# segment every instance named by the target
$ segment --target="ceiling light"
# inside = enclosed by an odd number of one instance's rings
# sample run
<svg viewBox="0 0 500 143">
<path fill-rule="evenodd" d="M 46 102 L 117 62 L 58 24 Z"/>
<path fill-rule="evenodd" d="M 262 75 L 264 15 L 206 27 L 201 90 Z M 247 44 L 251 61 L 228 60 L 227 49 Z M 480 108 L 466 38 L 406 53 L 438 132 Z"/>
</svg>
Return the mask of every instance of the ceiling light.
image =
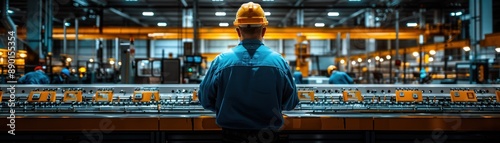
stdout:
<svg viewBox="0 0 500 143">
<path fill-rule="evenodd" d="M 315 27 L 324 27 L 326 25 L 323 23 L 315 23 Z"/>
<path fill-rule="evenodd" d="M 221 27 L 225 27 L 229 26 L 229 23 L 219 23 L 220 28 Z"/>
<path fill-rule="evenodd" d="M 431 62 L 435 61 L 434 60 L 434 58 L 433 57 L 429 57 L 428 61 Z"/>
<path fill-rule="evenodd" d="M 356 64 L 356 61 L 352 61 L 351 64 L 354 65 Z"/>
<path fill-rule="evenodd" d="M 454 16 L 455 16 L 455 13 L 453 12 L 449 15 Z"/>
<path fill-rule="evenodd" d="M 143 12 L 142 15 L 145 16 L 154 16 L 154 13 L 152 12 Z"/>
<path fill-rule="evenodd" d="M 371 63 L 371 59 L 366 60 L 369 62 L 367 63 Z"/>
<path fill-rule="evenodd" d="M 157 22 L 157 26 L 161 26 L 162 27 L 167 26 L 167 23 L 163 22 L 159 22 L 158 24 Z"/>
<path fill-rule="evenodd" d="M 413 56 L 416 57 L 420 56 L 419 55 L 419 53 L 417 52 L 413 52 Z"/>
<path fill-rule="evenodd" d="M 72 25 L 68 22 L 67 22 L 63 25 L 68 26 Z"/>
<path fill-rule="evenodd" d="M 95 59 L 91 58 L 90 57 L 89 62 L 94 62 L 94 60 Z"/>
<path fill-rule="evenodd" d="M 344 64 L 345 62 L 345 60 L 343 59 L 339 61 L 341 62 L 339 63 Z"/>
<path fill-rule="evenodd" d="M 224 1 L 222 0 L 211 0 L 214 1 Z"/>
<path fill-rule="evenodd" d="M 271 12 L 265 12 L 265 16 L 270 16 L 271 14 Z"/>
<path fill-rule="evenodd" d="M 363 59 L 359 58 L 356 60 L 361 63 L 363 61 L 361 60 Z"/>
<path fill-rule="evenodd" d="M 382 58 L 378 61 L 383 62 L 385 60 Z"/>
<path fill-rule="evenodd" d="M 379 60 L 380 58 L 381 57 L 377 56 L 376 55 L 375 60 Z"/>
<path fill-rule="evenodd" d="M 216 12 L 215 15 L 218 16 L 225 16 L 227 14 L 224 12 Z"/>
<path fill-rule="evenodd" d="M 415 23 L 407 23 L 407 25 L 406 23 L 407 27 L 415 27 L 419 24 Z"/>
<path fill-rule="evenodd" d="M 339 16 L 339 12 L 328 12 L 328 16 Z"/>
<path fill-rule="evenodd" d="M 265 1 L 275 1 L 273 0 L 262 0 Z"/>
<path fill-rule="evenodd" d="M 68 62 L 71 62 L 72 60 L 72 59 L 68 57 L 69 58 L 66 58 L 67 63 Z"/>
<path fill-rule="evenodd" d="M 430 50 L 429 53 L 431 55 L 435 55 L 436 53 L 436 51 L 434 50 Z"/>
<path fill-rule="evenodd" d="M 139 0 L 124 0 L 128 2 L 134 2 Z"/>
<path fill-rule="evenodd" d="M 462 14 L 462 12 L 457 12 L 456 11 L 455 16 L 461 16 Z"/>
<path fill-rule="evenodd" d="M 469 46 L 466 46 L 462 48 L 464 49 L 462 50 L 466 51 L 466 52 L 471 50 Z"/>
<path fill-rule="evenodd" d="M 495 47 L 495 51 L 498 53 L 500 53 L 500 47 L 497 47 L 496 49 Z M 0 53 L 0 55 L 1 55 L 1 54 Z"/>
<path fill-rule="evenodd" d="M 390 54 L 389 56 L 388 54 L 386 57 L 387 60 L 390 60 L 391 58 Z"/>
<path fill-rule="evenodd" d="M 348 0 L 351 1 L 355 2 L 358 1 L 362 1 L 360 0 Z"/>
<path fill-rule="evenodd" d="M 9 13 L 11 14 L 15 12 L 11 10 L 8 10 L 8 14 Z"/>
</svg>

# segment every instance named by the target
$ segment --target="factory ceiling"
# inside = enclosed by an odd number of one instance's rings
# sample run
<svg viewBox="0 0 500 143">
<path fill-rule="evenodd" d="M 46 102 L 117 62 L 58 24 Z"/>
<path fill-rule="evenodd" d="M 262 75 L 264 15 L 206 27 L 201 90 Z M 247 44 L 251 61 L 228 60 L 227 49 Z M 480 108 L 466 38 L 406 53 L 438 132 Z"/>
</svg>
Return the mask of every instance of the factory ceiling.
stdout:
<svg viewBox="0 0 500 143">
<path fill-rule="evenodd" d="M 468 0 L 255 0 L 254 2 L 261 4 L 266 12 L 270 13 L 268 19 L 271 27 L 295 27 L 301 25 L 297 25 L 297 9 L 304 9 L 304 27 L 315 27 L 317 23 L 324 23 L 324 27 L 357 26 L 364 26 L 364 11 L 369 10 L 373 10 L 376 22 L 380 22 L 380 27 L 390 27 L 394 26 L 394 8 L 400 11 L 400 21 L 404 27 L 406 23 L 414 22 L 418 21 L 418 13 L 420 8 L 425 8 L 426 21 L 432 23 L 436 11 L 444 16 L 445 21 L 454 20 L 450 13 L 461 12 L 465 15 L 468 11 Z M 189 9 L 197 5 L 198 9 L 198 17 L 197 21 L 201 27 L 219 27 L 223 23 L 227 23 L 231 26 L 235 16 L 235 13 L 241 4 L 248 1 L 238 0 L 198 0 L 197 4 L 192 0 L 53 0 L 54 27 L 62 27 L 63 23 L 63 19 L 70 17 L 86 17 L 79 24 L 86 27 L 95 27 L 98 16 L 102 10 L 102 27 L 114 26 L 137 27 L 137 26 L 152 27 L 157 27 L 161 26 L 170 27 L 182 27 L 182 18 L 183 9 Z M 26 12 L 28 0 L 11 0 L 10 5 L 11 15 L 18 26 L 23 26 L 27 20 Z M 73 21 L 69 21 L 66 25 L 73 25 Z M 152 17 L 147 15 L 152 13 Z"/>
</svg>

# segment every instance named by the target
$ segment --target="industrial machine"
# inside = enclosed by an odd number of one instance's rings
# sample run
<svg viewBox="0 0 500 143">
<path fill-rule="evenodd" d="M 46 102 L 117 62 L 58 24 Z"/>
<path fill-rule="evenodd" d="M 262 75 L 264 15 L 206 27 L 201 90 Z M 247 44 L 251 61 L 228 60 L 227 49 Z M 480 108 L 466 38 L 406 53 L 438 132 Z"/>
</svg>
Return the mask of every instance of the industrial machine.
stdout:
<svg viewBox="0 0 500 143">
<path fill-rule="evenodd" d="M 297 37 L 297 42 L 295 45 L 296 64 L 296 67 L 298 67 L 303 77 L 308 77 L 309 75 L 309 66 L 310 48 L 310 42 L 311 41 L 307 40 L 306 36 L 302 35 Z"/>
<path fill-rule="evenodd" d="M 500 127 L 500 85 L 455 85 L 451 87 L 443 85 L 406 85 L 402 88 L 395 85 L 321 85 L 298 85 L 299 104 L 294 110 L 282 112 L 285 122 L 283 129 L 284 139 L 291 141 L 311 140 L 357 142 L 412 142 L 434 137 L 436 132 L 446 134 L 447 142 L 468 140 L 472 142 L 487 140 L 494 143 L 500 140 L 496 137 Z M 82 131 L 99 131 L 101 140 L 106 141 L 134 142 L 142 138 L 152 142 L 177 142 L 199 140 L 206 142 L 215 141 L 220 138 L 219 129 L 215 122 L 215 114 L 211 111 L 206 110 L 199 104 L 196 84 L 173 85 L 146 85 L 124 84 L 118 85 L 95 84 L 91 85 L 60 85 L 56 87 L 52 85 L 15 85 L 15 100 L 11 100 L 9 85 L 2 85 L 0 89 L 3 94 L 0 111 L 0 116 L 9 117 L 11 110 L 15 110 L 15 132 L 21 136 L 0 135 L 1 142 L 37 138 L 42 142 L 44 138 L 51 139 L 50 136 L 64 136 L 64 140 L 80 140 L 86 136 Z M 1 130 L 7 131 L 12 129 L 8 126 L 0 126 Z M 10 121 L 5 119 L 0 121 L 4 125 Z M 15 108 L 8 106 L 14 104 Z"/>
</svg>

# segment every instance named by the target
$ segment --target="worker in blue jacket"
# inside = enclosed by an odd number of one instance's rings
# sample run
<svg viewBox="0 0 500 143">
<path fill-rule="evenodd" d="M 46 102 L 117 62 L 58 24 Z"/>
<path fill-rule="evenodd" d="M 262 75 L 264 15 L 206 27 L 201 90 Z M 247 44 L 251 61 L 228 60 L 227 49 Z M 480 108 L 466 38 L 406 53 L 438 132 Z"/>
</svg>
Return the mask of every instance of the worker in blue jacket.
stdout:
<svg viewBox="0 0 500 143">
<path fill-rule="evenodd" d="M 31 72 L 30 72 L 26 74 L 19 79 L 18 78 L 18 83 L 23 84 L 50 84 L 50 80 L 48 76 L 45 73 L 42 67 L 43 66 L 36 66 L 34 70 L 36 70 Z"/>
<path fill-rule="evenodd" d="M 299 101 L 296 86 L 294 82 L 290 68 L 282 56 L 278 53 L 273 51 L 262 43 L 262 39 L 265 33 L 268 22 L 265 17 L 264 12 L 260 5 L 255 3 L 250 2 L 242 5 L 236 15 L 236 19 L 234 23 L 236 30 L 241 41 L 239 45 L 217 56 L 212 62 L 204 79 L 200 84 L 199 97 L 201 104 L 205 109 L 212 110 L 216 115 L 216 123 L 222 128 L 223 142 L 252 142 L 256 140 L 259 142 L 277 142 L 279 138 L 278 131 L 284 123 L 282 112 L 284 110 L 293 110 Z M 264 138 L 260 138 L 259 134 L 263 134 Z"/>
<path fill-rule="evenodd" d="M 353 84 L 354 82 L 352 78 L 346 73 L 344 72 L 338 71 L 336 66 L 332 65 L 330 65 L 327 70 L 330 76 L 329 80 L 329 84 Z"/>
<path fill-rule="evenodd" d="M 70 69 L 64 68 L 63 68 L 60 73 L 61 74 L 59 74 L 54 77 L 53 76 L 52 84 L 67 84 L 68 82 L 68 80 L 71 74 L 69 70 Z"/>
</svg>

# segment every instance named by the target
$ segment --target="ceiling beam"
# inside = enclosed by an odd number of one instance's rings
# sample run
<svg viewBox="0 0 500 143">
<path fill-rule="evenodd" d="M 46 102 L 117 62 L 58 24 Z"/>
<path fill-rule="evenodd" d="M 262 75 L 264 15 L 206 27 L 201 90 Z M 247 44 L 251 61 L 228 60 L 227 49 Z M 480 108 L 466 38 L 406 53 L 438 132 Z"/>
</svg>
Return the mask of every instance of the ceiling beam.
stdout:
<svg viewBox="0 0 500 143">
<path fill-rule="evenodd" d="M 187 0 L 180 0 L 182 4 L 184 7 L 188 7 L 188 5 L 186 1 Z"/>
<path fill-rule="evenodd" d="M 117 9 L 112 7 L 109 7 L 106 9 L 118 15 L 131 21 L 144 27 L 147 27 L 148 25 L 141 22 L 136 18 L 132 17 L 129 15 Z M 103 7 L 105 7 L 107 4 L 107 2 L 103 0 L 89 0 Z M 74 1 L 84 6 L 89 6 L 89 3 L 85 0 L 76 0 Z"/>
<path fill-rule="evenodd" d="M 335 24 L 332 25 L 335 26 L 345 23 L 347 20 L 357 17 L 359 15 L 364 13 L 365 11 L 365 9 L 361 9 L 355 12 L 349 16 L 341 19 L 340 21 L 339 19 L 339 22 Z"/>
<path fill-rule="evenodd" d="M 282 25 L 285 26 L 287 21 L 295 11 L 295 9 L 290 9 L 288 13 L 286 15 L 281 22 Z M 295 8 L 302 4 L 304 0 L 299 0 L 292 6 Z"/>
</svg>

